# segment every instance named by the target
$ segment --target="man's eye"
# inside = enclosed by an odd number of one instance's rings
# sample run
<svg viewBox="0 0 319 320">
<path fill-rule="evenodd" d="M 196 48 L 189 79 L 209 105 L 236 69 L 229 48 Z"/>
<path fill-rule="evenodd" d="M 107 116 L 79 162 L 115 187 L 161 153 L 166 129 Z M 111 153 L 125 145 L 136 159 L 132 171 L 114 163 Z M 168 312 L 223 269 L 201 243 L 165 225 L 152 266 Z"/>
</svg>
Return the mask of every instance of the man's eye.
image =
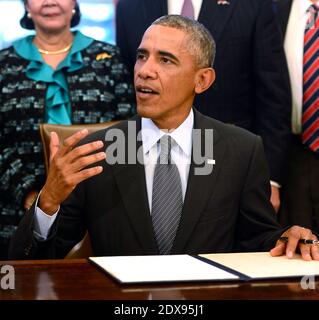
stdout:
<svg viewBox="0 0 319 320">
<path fill-rule="evenodd" d="M 143 54 L 137 54 L 136 60 L 137 58 L 137 60 L 141 60 L 145 59 L 145 55 Z"/>
<path fill-rule="evenodd" d="M 161 60 L 164 64 L 168 64 L 172 63 L 170 59 L 166 58 L 162 58 Z"/>
</svg>

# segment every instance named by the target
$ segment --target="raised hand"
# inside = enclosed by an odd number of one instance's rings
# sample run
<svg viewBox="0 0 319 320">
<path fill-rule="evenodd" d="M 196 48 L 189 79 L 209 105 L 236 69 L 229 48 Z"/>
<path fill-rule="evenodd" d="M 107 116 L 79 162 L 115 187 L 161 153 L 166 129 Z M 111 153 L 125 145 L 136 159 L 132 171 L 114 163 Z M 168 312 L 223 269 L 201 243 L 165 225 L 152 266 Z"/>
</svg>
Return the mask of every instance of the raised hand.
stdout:
<svg viewBox="0 0 319 320">
<path fill-rule="evenodd" d="M 80 182 L 98 174 L 103 170 L 102 166 L 97 166 L 86 168 L 88 166 L 105 159 L 106 155 L 105 152 L 95 152 L 103 147 L 103 141 L 95 141 L 81 146 L 75 147 L 78 142 L 88 135 L 88 130 L 84 129 L 74 134 L 68 138 L 60 145 L 58 135 L 54 132 L 51 133 L 50 148 L 50 164 L 47 179 L 40 196 L 39 206 L 46 214 L 51 215 L 55 213 L 58 209 L 60 204 L 66 199 L 73 190 Z"/>
</svg>

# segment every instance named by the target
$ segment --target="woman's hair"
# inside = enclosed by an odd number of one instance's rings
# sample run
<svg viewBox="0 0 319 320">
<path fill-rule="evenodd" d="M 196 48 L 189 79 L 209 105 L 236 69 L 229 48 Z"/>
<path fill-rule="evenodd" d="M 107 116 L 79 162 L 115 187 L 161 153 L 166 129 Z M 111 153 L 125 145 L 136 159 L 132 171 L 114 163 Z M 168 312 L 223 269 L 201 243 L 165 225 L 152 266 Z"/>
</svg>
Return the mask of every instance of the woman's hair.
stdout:
<svg viewBox="0 0 319 320">
<path fill-rule="evenodd" d="M 34 24 L 32 19 L 28 17 L 28 13 L 25 6 L 25 11 L 23 16 L 20 21 L 20 23 L 21 27 L 30 30 L 34 30 L 35 28 Z M 71 27 L 74 27 L 78 25 L 80 21 L 81 17 L 81 13 L 80 11 L 79 4 L 76 2 L 74 9 L 75 9 L 75 12 L 71 20 Z M 27 1 L 28 0 L 23 0 L 24 5 L 26 5 Z"/>
</svg>

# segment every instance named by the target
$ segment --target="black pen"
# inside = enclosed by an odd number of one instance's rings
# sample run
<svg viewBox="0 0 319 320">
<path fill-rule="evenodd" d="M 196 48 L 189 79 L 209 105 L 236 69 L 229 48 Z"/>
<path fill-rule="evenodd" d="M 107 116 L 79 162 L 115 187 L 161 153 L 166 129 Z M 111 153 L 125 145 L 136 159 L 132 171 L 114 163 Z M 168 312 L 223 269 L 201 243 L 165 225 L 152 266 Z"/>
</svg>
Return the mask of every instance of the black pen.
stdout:
<svg viewBox="0 0 319 320">
<path fill-rule="evenodd" d="M 308 244 L 312 245 L 314 244 L 319 245 L 319 240 L 303 239 L 299 239 L 299 241 L 297 242 L 304 244 Z M 288 237 L 280 237 L 279 240 L 284 242 L 288 242 Z"/>
</svg>

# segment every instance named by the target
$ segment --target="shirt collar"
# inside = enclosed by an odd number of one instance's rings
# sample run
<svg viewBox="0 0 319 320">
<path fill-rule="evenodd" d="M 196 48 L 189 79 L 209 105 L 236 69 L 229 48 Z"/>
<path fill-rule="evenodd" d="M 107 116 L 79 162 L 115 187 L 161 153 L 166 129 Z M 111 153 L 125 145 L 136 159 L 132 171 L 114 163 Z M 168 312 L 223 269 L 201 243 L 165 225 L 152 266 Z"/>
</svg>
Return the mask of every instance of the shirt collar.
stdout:
<svg viewBox="0 0 319 320">
<path fill-rule="evenodd" d="M 34 36 L 32 35 L 31 35 L 17 40 L 13 42 L 13 46 L 17 54 L 21 56 L 23 58 L 27 60 L 33 61 L 37 61 L 42 62 L 42 59 L 40 54 L 33 43 Z"/>
<path fill-rule="evenodd" d="M 39 52 L 36 47 L 33 43 L 34 35 L 31 35 L 17 40 L 13 42 L 13 46 L 16 52 L 23 58 L 27 60 L 33 61 L 44 62 Z M 74 31 L 74 37 L 73 42 L 70 53 L 67 57 L 75 54 L 81 51 L 90 45 L 93 41 L 93 39 L 88 37 L 84 35 L 79 31 Z"/>
<path fill-rule="evenodd" d="M 186 155 L 189 156 L 191 155 L 192 145 L 192 131 L 194 124 L 194 113 L 192 108 L 188 116 L 180 126 L 173 131 L 169 133 L 164 132 L 157 127 L 151 119 L 147 118 L 142 118 L 141 124 L 142 132 L 142 138 L 144 154 L 147 154 L 153 146 L 157 143 L 160 138 L 166 134 L 171 136 Z"/>
</svg>

